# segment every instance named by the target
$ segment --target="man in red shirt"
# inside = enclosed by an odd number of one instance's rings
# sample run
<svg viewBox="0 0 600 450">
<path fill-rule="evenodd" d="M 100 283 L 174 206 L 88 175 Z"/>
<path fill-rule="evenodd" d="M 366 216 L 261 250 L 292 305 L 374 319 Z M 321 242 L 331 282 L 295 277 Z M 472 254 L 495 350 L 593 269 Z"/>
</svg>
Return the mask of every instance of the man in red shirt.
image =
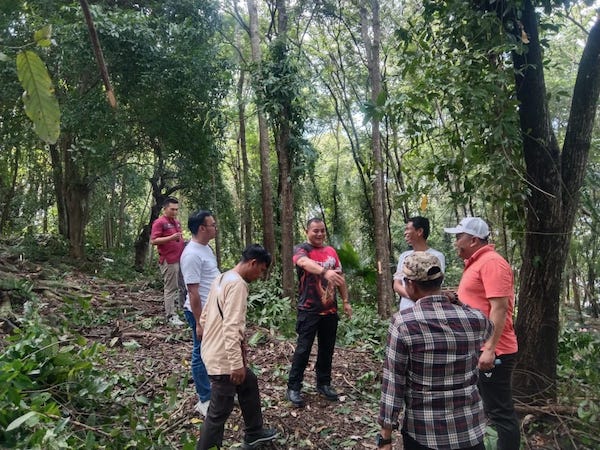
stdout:
<svg viewBox="0 0 600 450">
<path fill-rule="evenodd" d="M 152 225 L 151 236 L 151 244 L 156 245 L 159 255 L 159 265 L 164 282 L 164 299 L 165 313 L 169 323 L 176 326 L 180 326 L 184 325 L 177 315 L 175 310 L 175 306 L 179 299 L 179 283 L 180 275 L 179 260 L 185 246 L 181 225 L 177 218 L 179 207 L 179 203 L 177 199 L 169 196 L 163 203 L 163 215 L 154 221 Z"/>
<path fill-rule="evenodd" d="M 296 331 L 298 335 L 296 348 L 289 375 L 286 397 L 295 407 L 303 407 L 305 403 L 301 395 L 301 388 L 305 370 L 307 366 L 315 337 L 318 339 L 318 349 L 315 367 L 317 382 L 317 392 L 328 400 L 337 402 L 338 394 L 331 386 L 332 359 L 335 345 L 338 320 L 338 305 L 336 291 L 340 294 L 343 305 L 343 309 L 347 316 L 351 318 L 352 310 L 348 297 L 348 291 L 338 255 L 332 247 L 324 244 L 326 234 L 323 219 L 313 218 L 307 222 L 307 241 L 294 247 L 293 261 L 297 269 L 299 282 Z"/>
<path fill-rule="evenodd" d="M 520 446 L 520 424 L 514 410 L 512 395 L 512 373 L 515 365 L 518 348 L 516 336 L 513 326 L 513 313 L 515 300 L 513 272 L 507 261 L 495 251 L 494 245 L 488 243 L 489 228 L 486 222 L 477 217 L 465 217 L 457 227 L 443 229 L 448 233 L 456 235 L 455 245 L 459 257 L 464 260 L 465 266 L 458 290 L 459 300 L 472 307 L 481 310 L 494 324 L 494 332 L 481 349 L 478 367 L 481 373 L 478 385 L 486 413 L 490 419 L 498 434 L 497 450 L 517 450 Z"/>
</svg>

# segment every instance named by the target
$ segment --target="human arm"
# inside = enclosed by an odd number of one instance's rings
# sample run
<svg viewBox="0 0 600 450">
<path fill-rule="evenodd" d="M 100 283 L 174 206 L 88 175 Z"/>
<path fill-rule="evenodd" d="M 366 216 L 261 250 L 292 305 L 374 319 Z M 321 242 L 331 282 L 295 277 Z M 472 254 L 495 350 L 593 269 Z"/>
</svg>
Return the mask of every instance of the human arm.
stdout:
<svg viewBox="0 0 600 450">
<path fill-rule="evenodd" d="M 349 301 L 349 294 L 347 286 L 345 282 L 345 276 L 344 278 L 344 282 L 342 285 L 338 285 L 337 288 L 343 303 L 343 308 L 344 312 L 348 318 L 352 318 L 352 307 Z M 343 278 L 343 274 L 339 273 L 341 274 Z"/>
<path fill-rule="evenodd" d="M 179 241 L 183 236 L 181 231 L 176 231 L 175 233 L 167 235 L 164 234 L 164 216 L 153 222 L 151 230 L 150 241 L 151 245 L 160 245 L 174 240 Z"/>
<path fill-rule="evenodd" d="M 150 241 L 152 245 L 158 245 L 166 243 L 172 241 L 178 241 L 183 238 L 182 232 L 179 231 L 175 233 L 167 236 L 163 236 L 154 238 Z"/>
<path fill-rule="evenodd" d="M 390 430 L 388 434 L 381 434 L 384 437 L 391 435 L 391 430 L 398 429 L 399 425 L 399 417 L 404 407 L 404 396 L 408 378 L 409 356 L 410 352 L 403 340 L 402 336 L 408 332 L 403 322 L 397 322 L 394 316 L 388 330 L 387 343 L 384 356 L 383 378 L 381 388 L 381 394 L 378 421 L 383 430 Z"/>
<path fill-rule="evenodd" d="M 345 287 L 345 280 L 343 274 L 334 270 L 334 269 L 325 268 L 315 261 L 311 259 L 307 256 L 300 256 L 295 262 L 296 265 L 301 268 L 305 271 L 312 274 L 317 275 L 322 275 L 328 282 L 337 287 L 344 285 Z"/>
<path fill-rule="evenodd" d="M 200 324 L 200 320 L 202 313 L 202 304 L 199 292 L 199 283 L 194 283 L 192 284 L 186 284 L 190 302 L 190 307 L 196 322 L 196 335 L 198 339 L 202 339 L 203 329 Z"/>
<path fill-rule="evenodd" d="M 380 431 L 380 433 L 381 437 L 385 440 L 392 440 L 392 431 L 394 431 L 390 428 L 384 427 L 382 427 Z M 378 447 L 378 449 L 391 450 L 392 450 L 392 442 L 388 443 L 390 444 L 385 444 Z"/>
<path fill-rule="evenodd" d="M 407 293 L 402 280 L 400 279 L 394 279 L 393 285 L 393 289 L 396 293 L 402 297 L 409 298 L 408 293 Z"/>
<path fill-rule="evenodd" d="M 494 366 L 494 361 L 496 357 L 495 350 L 504 329 L 509 303 L 509 297 L 494 297 L 488 299 L 490 303 L 490 311 L 489 318 L 495 327 L 492 335 L 485 343 L 479 359 L 478 368 L 481 370 L 491 370 Z"/>
<path fill-rule="evenodd" d="M 222 328 L 222 335 L 224 339 L 224 345 L 230 371 L 232 382 L 238 381 L 242 382 L 245 376 L 245 368 L 243 343 L 246 323 L 246 312 L 248 289 L 247 284 L 241 280 L 229 283 L 223 288 L 223 295 L 218 297 L 223 315 Z"/>
</svg>

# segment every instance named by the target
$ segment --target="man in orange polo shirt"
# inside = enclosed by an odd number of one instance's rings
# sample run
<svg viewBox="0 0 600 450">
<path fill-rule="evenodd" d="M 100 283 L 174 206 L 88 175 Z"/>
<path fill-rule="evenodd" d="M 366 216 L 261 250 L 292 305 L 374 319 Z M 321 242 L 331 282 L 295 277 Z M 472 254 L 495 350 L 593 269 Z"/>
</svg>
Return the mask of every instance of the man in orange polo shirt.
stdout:
<svg viewBox="0 0 600 450">
<path fill-rule="evenodd" d="M 520 424 L 514 410 L 512 395 L 512 375 L 516 360 L 518 348 L 516 336 L 513 326 L 514 294 L 514 281 L 512 269 L 506 260 L 495 251 L 494 245 L 488 243 L 489 227 L 485 221 L 477 217 L 465 217 L 457 227 L 443 229 L 448 233 L 457 235 L 455 244 L 459 258 L 464 260 L 465 266 L 458 290 L 458 297 L 464 303 L 483 312 L 494 324 L 494 332 L 482 347 L 478 366 L 480 373 L 478 387 L 483 400 L 485 410 L 498 434 L 497 450 L 518 450 L 520 446 Z"/>
</svg>

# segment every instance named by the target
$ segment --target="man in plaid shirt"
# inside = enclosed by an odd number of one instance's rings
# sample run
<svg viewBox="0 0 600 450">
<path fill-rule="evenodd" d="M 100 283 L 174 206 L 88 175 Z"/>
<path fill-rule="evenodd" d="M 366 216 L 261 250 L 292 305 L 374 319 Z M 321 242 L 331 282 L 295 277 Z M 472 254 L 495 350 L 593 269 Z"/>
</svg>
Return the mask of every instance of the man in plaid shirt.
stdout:
<svg viewBox="0 0 600 450">
<path fill-rule="evenodd" d="M 392 450 L 392 430 L 398 428 L 399 416 L 404 408 L 402 431 L 404 450 L 450 449 L 473 450 L 485 450 L 483 442 L 486 425 L 482 402 L 477 389 L 478 373 L 477 365 L 480 348 L 493 332 L 493 324 L 479 311 L 451 301 L 441 290 L 443 275 L 438 257 L 425 252 L 416 252 L 406 258 L 403 268 L 405 286 L 410 298 L 416 301 L 415 306 L 399 312 L 394 316 L 389 329 L 384 365 L 383 380 L 378 421 L 382 428 L 377 438 L 378 448 Z"/>
</svg>

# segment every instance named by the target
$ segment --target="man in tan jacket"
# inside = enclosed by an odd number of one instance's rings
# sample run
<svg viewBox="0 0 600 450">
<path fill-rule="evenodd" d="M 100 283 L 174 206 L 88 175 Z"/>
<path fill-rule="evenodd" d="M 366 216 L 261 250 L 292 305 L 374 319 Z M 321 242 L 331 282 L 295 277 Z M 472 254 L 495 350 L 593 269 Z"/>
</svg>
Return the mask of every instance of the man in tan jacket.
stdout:
<svg viewBox="0 0 600 450">
<path fill-rule="evenodd" d="M 234 403 L 234 397 L 237 393 L 245 424 L 244 448 L 253 448 L 260 443 L 270 441 L 276 438 L 278 434 L 276 430 L 264 428 L 258 384 L 256 375 L 247 367 L 245 351 L 245 337 L 248 284 L 260 278 L 271 263 L 271 255 L 260 245 L 252 244 L 243 251 L 241 260 L 233 269 L 217 277 L 213 283 L 200 319 L 202 338 L 201 354 L 211 382 L 211 393 L 210 404 L 196 449 L 207 450 L 215 447 L 221 449 L 225 422 L 231 413 Z"/>
</svg>

